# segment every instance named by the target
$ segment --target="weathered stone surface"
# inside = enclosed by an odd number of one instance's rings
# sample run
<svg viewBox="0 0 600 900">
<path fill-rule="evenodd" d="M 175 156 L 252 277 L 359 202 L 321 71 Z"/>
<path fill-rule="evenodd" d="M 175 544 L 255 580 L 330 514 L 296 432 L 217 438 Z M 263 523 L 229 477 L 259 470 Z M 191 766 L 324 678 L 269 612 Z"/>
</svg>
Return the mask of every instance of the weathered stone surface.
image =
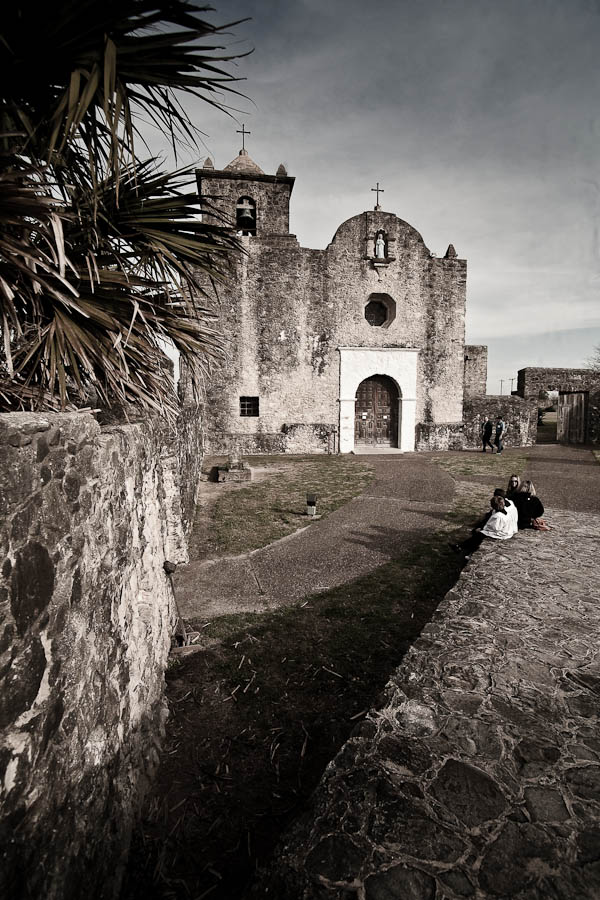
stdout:
<svg viewBox="0 0 600 900">
<path fill-rule="evenodd" d="M 503 546 L 482 545 L 387 685 L 385 705 L 369 714 L 368 727 L 363 726 L 329 766 L 313 798 L 310 812 L 285 838 L 270 870 L 257 880 L 250 897 L 271 896 L 271 884 L 290 884 L 285 900 L 337 899 L 334 860 L 321 875 L 318 894 L 304 870 L 305 859 L 326 835 L 330 840 L 348 819 L 357 823 L 363 858 L 354 860 L 352 887 L 360 900 L 383 898 L 509 900 L 596 900 L 600 895 L 600 755 L 598 701 L 600 602 L 600 515 L 546 511 L 554 530 L 547 533 L 524 532 Z"/>
<path fill-rule="evenodd" d="M 370 876 L 365 883 L 365 900 L 432 900 L 435 896 L 435 880 L 420 870 L 403 866 L 394 866 L 389 869 L 376 875 Z"/>
<path fill-rule="evenodd" d="M 464 398 L 468 399 L 472 397 L 480 397 L 486 394 L 488 351 L 487 346 L 481 345 L 465 345 L 464 352 Z"/>
<path fill-rule="evenodd" d="M 233 277 L 219 289 L 218 328 L 225 338 L 226 352 L 214 373 L 206 404 L 207 439 L 212 453 L 228 452 L 235 447 L 249 452 L 332 452 L 353 450 L 355 416 L 354 399 L 359 383 L 378 373 L 394 380 L 398 387 L 405 432 L 393 437 L 393 445 L 410 451 L 418 447 L 438 448 L 462 445 L 466 261 L 452 254 L 440 259 L 430 252 L 417 230 L 392 213 L 379 208 L 356 215 L 341 224 L 326 250 L 303 248 L 289 231 L 289 202 L 294 179 L 226 168 L 198 170 L 200 195 L 212 197 L 222 219 L 236 221 L 236 206 L 243 197 L 255 203 L 257 233 L 240 235 L 243 252 L 235 256 Z M 258 399 L 258 416 L 242 409 L 241 397 Z M 367 318 L 366 310 L 373 302 L 384 308 L 380 321 Z M 385 258 L 374 259 L 377 234 L 385 235 Z M 346 385 L 342 352 L 353 348 Z"/>
<path fill-rule="evenodd" d="M 0 894 L 14 899 L 35 897 L 47 900 L 79 900 L 84 896 L 112 897 L 118 884 L 138 799 L 154 769 L 165 719 L 164 672 L 175 615 L 172 585 L 162 563 L 186 561 L 185 527 L 190 525 L 201 457 L 199 418 L 189 409 L 177 439 L 158 421 L 102 429 L 89 414 L 34 415 L 22 413 L 0 415 L 0 559 L 0 615 L 4 616 L 0 649 L 0 760 L 2 764 L 0 823 Z M 190 483 L 179 478 L 180 459 L 188 458 Z"/>
<path fill-rule="evenodd" d="M 11 576 L 11 611 L 18 632 L 22 637 L 32 625 L 39 614 L 46 608 L 52 597 L 54 589 L 55 569 L 46 547 L 36 542 L 27 542 L 15 555 Z"/>
<path fill-rule="evenodd" d="M 524 793 L 525 797 L 526 806 L 532 821 L 552 822 L 553 821 L 563 821 L 571 817 L 560 792 L 554 789 L 543 787 L 533 788 L 526 788 Z"/>
<path fill-rule="evenodd" d="M 499 817 L 506 808 L 507 803 L 502 792 L 496 782 L 489 775 L 477 768 L 459 760 L 451 759 L 444 764 L 433 781 L 430 788 L 433 795 L 457 816 L 459 820 L 468 826 L 474 826 Z"/>
<path fill-rule="evenodd" d="M 337 882 L 351 882 L 360 872 L 363 865 L 365 850 L 368 850 L 368 843 L 344 834 L 326 836 L 309 854 L 306 861 L 307 872 L 318 879 L 322 877 Z"/>
<path fill-rule="evenodd" d="M 464 447 L 481 449 L 480 427 L 486 415 L 494 424 L 497 417 L 501 415 L 508 427 L 504 443 L 505 447 L 530 446 L 536 442 L 537 429 L 538 407 L 537 399 L 524 399 L 518 396 L 497 395 L 471 396 L 465 398 L 464 409 Z"/>
<path fill-rule="evenodd" d="M 29 709 L 36 698 L 47 664 L 45 653 L 39 638 L 31 637 L 10 662 L 8 671 L 2 681 L 2 690 L 0 694 L 0 728 L 5 728 L 18 719 L 22 713 Z"/>
<path fill-rule="evenodd" d="M 509 896 L 517 896 L 522 889 L 527 887 L 531 890 L 535 882 L 539 882 L 539 874 L 550 874 L 557 860 L 549 837 L 540 829 L 527 824 L 519 825 L 512 822 L 507 822 L 500 834 L 484 854 L 479 874 L 479 883 L 488 896 L 504 897 Z"/>
<path fill-rule="evenodd" d="M 565 392 L 564 400 L 569 400 L 569 395 L 582 392 L 585 396 L 583 407 L 584 415 L 583 440 L 587 443 L 600 443 L 600 374 L 589 369 L 573 369 L 528 367 L 518 371 L 517 392 L 521 397 L 537 399 L 540 390 Z M 558 440 L 561 440 L 561 415 L 568 410 L 561 411 L 563 397 L 559 397 Z"/>
</svg>

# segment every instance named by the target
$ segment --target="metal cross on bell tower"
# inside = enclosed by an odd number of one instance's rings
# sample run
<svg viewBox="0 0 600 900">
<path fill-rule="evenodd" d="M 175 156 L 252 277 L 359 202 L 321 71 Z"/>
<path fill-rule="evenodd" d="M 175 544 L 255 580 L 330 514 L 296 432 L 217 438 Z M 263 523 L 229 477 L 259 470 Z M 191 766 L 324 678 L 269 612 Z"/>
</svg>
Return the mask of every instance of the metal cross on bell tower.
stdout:
<svg viewBox="0 0 600 900">
<path fill-rule="evenodd" d="M 236 133 L 238 133 L 242 134 L 242 152 L 245 152 L 245 136 L 251 134 L 251 132 L 245 130 L 245 125 L 246 124 L 242 123 L 242 129 L 240 130 L 236 130 Z"/>
<path fill-rule="evenodd" d="M 379 188 L 379 182 L 377 182 L 376 187 L 371 189 L 372 192 L 376 192 L 377 197 L 376 204 L 374 208 L 375 211 L 380 211 L 381 209 L 380 205 L 379 204 L 379 194 L 384 192 L 384 189 Z"/>
</svg>

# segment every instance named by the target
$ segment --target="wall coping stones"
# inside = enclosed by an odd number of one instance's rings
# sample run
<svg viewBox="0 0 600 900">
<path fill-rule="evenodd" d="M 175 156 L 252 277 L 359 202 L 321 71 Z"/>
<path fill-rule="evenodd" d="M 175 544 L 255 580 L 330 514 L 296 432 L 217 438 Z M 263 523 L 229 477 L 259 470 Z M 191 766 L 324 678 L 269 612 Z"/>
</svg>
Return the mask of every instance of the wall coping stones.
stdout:
<svg viewBox="0 0 600 900">
<path fill-rule="evenodd" d="M 285 838 L 275 863 L 264 873 L 250 896 L 295 900 L 410 898 L 417 900 L 445 900 L 496 898 L 591 900 L 600 896 L 600 734 L 598 729 L 600 592 L 600 516 L 564 511 L 548 511 L 552 532 L 524 532 L 502 544 L 485 543 L 465 568 L 456 586 L 446 595 L 435 616 L 388 683 L 384 705 L 370 713 L 328 767 L 305 816 Z"/>
</svg>

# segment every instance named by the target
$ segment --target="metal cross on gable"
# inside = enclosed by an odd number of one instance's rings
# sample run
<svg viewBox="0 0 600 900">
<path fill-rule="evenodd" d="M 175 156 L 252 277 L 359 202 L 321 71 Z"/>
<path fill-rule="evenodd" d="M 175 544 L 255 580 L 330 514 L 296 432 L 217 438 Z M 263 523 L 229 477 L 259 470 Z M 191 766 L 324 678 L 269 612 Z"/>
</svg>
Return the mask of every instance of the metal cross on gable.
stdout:
<svg viewBox="0 0 600 900">
<path fill-rule="evenodd" d="M 242 126 L 242 130 L 236 130 L 236 133 L 238 133 L 242 134 L 242 149 L 245 150 L 245 136 L 251 134 L 251 132 L 245 130 L 245 125 L 243 122 Z"/>
<path fill-rule="evenodd" d="M 384 192 L 384 189 L 379 188 L 379 182 L 377 182 L 376 188 L 372 188 L 371 190 L 372 192 L 376 192 L 377 196 L 377 202 L 376 209 L 379 208 L 379 194 Z"/>
</svg>

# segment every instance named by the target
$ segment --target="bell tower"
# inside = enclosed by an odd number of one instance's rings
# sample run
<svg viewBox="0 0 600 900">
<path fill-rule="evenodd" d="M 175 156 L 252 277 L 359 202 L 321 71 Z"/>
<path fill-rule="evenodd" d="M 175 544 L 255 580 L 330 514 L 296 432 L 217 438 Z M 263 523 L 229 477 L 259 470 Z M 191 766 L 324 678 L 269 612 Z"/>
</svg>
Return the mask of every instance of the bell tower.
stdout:
<svg viewBox="0 0 600 900">
<path fill-rule="evenodd" d="M 247 150 L 243 147 L 236 158 L 222 170 L 216 169 L 211 159 L 207 157 L 202 168 L 196 170 L 199 200 L 207 199 L 209 208 L 202 214 L 209 224 L 232 226 L 238 234 L 261 238 L 267 235 L 289 235 L 289 202 L 295 179 L 289 176 L 284 166 L 280 164 L 275 175 L 267 175 L 250 157 Z"/>
</svg>

